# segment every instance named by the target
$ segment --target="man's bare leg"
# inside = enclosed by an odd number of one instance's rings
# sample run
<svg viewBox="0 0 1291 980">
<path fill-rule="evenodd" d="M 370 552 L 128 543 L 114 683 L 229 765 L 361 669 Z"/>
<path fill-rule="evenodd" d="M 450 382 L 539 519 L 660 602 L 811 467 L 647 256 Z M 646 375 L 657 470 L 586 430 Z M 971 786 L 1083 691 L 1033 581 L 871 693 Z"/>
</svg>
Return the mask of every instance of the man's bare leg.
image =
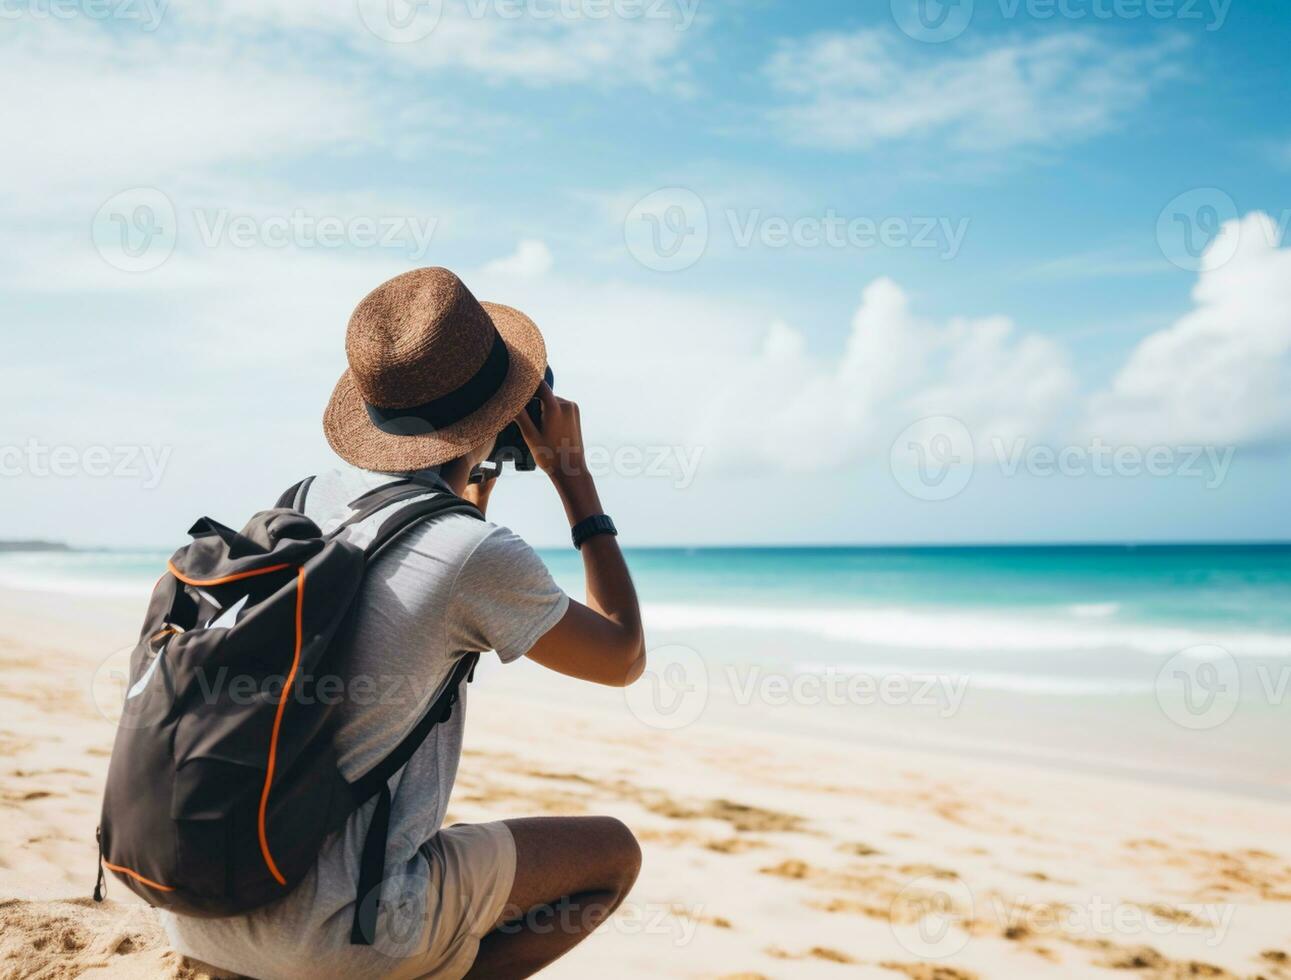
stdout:
<svg viewBox="0 0 1291 980">
<path fill-rule="evenodd" d="M 583 940 L 614 911 L 630 891 L 640 869 L 641 851 L 629 828 L 610 817 L 536 817 L 505 821 L 513 836 L 516 850 L 516 874 L 506 909 L 495 928 L 482 941 L 468 978 L 521 978 L 533 975 Z"/>
</svg>

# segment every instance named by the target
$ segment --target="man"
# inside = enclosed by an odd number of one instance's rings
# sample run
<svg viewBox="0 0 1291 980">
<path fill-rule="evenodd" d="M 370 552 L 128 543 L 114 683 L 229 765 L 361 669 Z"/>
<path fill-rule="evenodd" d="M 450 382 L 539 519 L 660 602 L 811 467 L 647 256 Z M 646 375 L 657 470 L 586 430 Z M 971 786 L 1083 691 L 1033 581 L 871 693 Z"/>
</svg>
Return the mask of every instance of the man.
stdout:
<svg viewBox="0 0 1291 980">
<path fill-rule="evenodd" d="M 646 660 L 640 614 L 630 576 L 590 474 L 585 470 L 579 409 L 542 383 L 547 357 L 541 334 L 525 315 L 508 307 L 478 302 L 454 274 L 438 268 L 409 271 L 377 288 L 357 306 L 347 332 L 348 365 L 324 415 L 328 443 L 352 468 L 318 476 L 306 489 L 303 509 L 326 533 L 351 514 L 350 501 L 401 476 L 425 482 L 427 495 L 451 491 L 486 511 L 491 483 L 471 487 L 469 476 L 491 454 L 497 434 L 516 419 L 536 460 L 557 492 L 583 556 L 587 604 L 572 600 L 558 588 L 535 551 L 508 529 L 456 513 L 414 528 L 369 566 L 342 658 L 350 677 L 374 680 L 362 698 L 357 684 L 338 707 L 341 773 L 352 782 L 390 753 L 421 717 L 464 654 L 494 649 L 505 664 L 524 657 L 573 678 L 622 687 L 640 677 Z M 462 701 L 391 780 L 390 820 L 376 939 L 370 947 L 350 942 L 362 848 L 375 807 L 366 804 L 325 846 L 311 874 L 282 901 L 234 919 L 202 919 L 163 915 L 175 949 L 216 970 L 260 977 L 526 977 L 582 941 L 624 899 L 640 868 L 640 847 L 625 825 L 609 817 L 544 817 L 441 828 L 460 756 L 466 684 Z M 354 527 L 359 544 L 382 521 L 380 514 Z M 372 696 L 392 680 L 409 680 L 395 697 Z M 541 401 L 541 428 L 523 410 L 536 393 Z"/>
</svg>

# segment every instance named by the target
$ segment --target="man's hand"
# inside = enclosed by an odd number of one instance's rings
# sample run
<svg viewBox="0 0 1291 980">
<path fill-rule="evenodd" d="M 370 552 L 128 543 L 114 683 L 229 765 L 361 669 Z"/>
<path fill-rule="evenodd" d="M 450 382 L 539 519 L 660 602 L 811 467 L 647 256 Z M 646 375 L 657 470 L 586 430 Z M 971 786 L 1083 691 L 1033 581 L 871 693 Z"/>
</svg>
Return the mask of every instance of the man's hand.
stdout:
<svg viewBox="0 0 1291 980">
<path fill-rule="evenodd" d="M 516 419 L 538 467 L 551 478 L 564 505 L 571 525 L 587 517 L 601 513 L 601 506 L 594 482 L 586 467 L 579 406 L 571 401 L 557 396 L 544 381 L 537 392 L 542 404 L 541 430 L 536 426 L 525 410 Z"/>
<path fill-rule="evenodd" d="M 583 467 L 583 443 L 579 406 L 572 401 L 556 396 L 545 380 L 540 386 L 536 396 L 541 402 L 541 430 L 534 424 L 527 411 L 522 411 L 516 420 L 539 468 L 553 479 L 563 472 L 567 474 Z"/>
<path fill-rule="evenodd" d="M 534 645 L 526 656 L 542 665 L 563 674 L 606 685 L 624 686 L 636 680 L 645 668 L 645 648 L 638 601 L 623 557 L 615 537 L 601 534 L 586 541 L 582 549 L 586 588 L 586 605 L 571 600 L 566 616 Z M 556 396 L 545 382 L 537 393 L 543 404 L 541 429 L 522 411 L 517 421 L 538 466 L 550 477 L 561 499 L 571 526 L 586 518 L 603 513 L 594 480 L 586 468 L 579 407 L 574 403 Z"/>
</svg>

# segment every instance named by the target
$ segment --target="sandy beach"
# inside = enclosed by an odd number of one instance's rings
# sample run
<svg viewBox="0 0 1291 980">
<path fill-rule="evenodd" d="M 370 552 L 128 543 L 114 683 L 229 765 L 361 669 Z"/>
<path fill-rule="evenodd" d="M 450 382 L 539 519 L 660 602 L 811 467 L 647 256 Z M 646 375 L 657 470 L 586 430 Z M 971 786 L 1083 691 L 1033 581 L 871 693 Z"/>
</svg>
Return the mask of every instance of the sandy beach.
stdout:
<svg viewBox="0 0 1291 980">
<path fill-rule="evenodd" d="M 610 813 L 626 821 L 643 841 L 645 869 L 628 903 L 611 924 L 547 972 L 555 977 L 900 978 L 919 980 L 1019 977 L 1291 977 L 1291 824 L 1286 804 L 971 757 L 782 732 L 764 720 L 745 726 L 698 722 L 671 732 L 643 724 L 617 691 L 593 691 L 537 677 L 536 671 L 489 670 L 471 690 L 468 744 L 450 813 L 451 821 L 478 821 L 530 814 Z M 94 700 L 96 671 L 133 636 L 138 604 L 0 591 L 0 667 L 6 679 L 0 716 L 0 797 L 6 834 L 0 866 L 0 973 L 4 978 L 199 976 L 166 948 L 149 909 L 110 882 L 108 902 L 93 903 L 94 825 L 114 729 Z"/>
</svg>

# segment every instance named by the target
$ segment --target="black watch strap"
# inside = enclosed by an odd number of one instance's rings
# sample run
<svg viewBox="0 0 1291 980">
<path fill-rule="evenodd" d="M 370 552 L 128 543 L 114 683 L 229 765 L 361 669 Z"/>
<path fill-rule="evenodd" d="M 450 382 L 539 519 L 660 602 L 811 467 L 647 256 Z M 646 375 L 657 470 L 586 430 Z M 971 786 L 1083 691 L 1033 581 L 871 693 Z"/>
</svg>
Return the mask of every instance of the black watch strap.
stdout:
<svg viewBox="0 0 1291 980">
<path fill-rule="evenodd" d="M 617 529 L 609 516 L 603 514 L 592 516 L 580 521 L 571 528 L 571 535 L 574 546 L 580 550 L 585 541 L 592 537 L 602 534 L 618 535 Z"/>
</svg>

